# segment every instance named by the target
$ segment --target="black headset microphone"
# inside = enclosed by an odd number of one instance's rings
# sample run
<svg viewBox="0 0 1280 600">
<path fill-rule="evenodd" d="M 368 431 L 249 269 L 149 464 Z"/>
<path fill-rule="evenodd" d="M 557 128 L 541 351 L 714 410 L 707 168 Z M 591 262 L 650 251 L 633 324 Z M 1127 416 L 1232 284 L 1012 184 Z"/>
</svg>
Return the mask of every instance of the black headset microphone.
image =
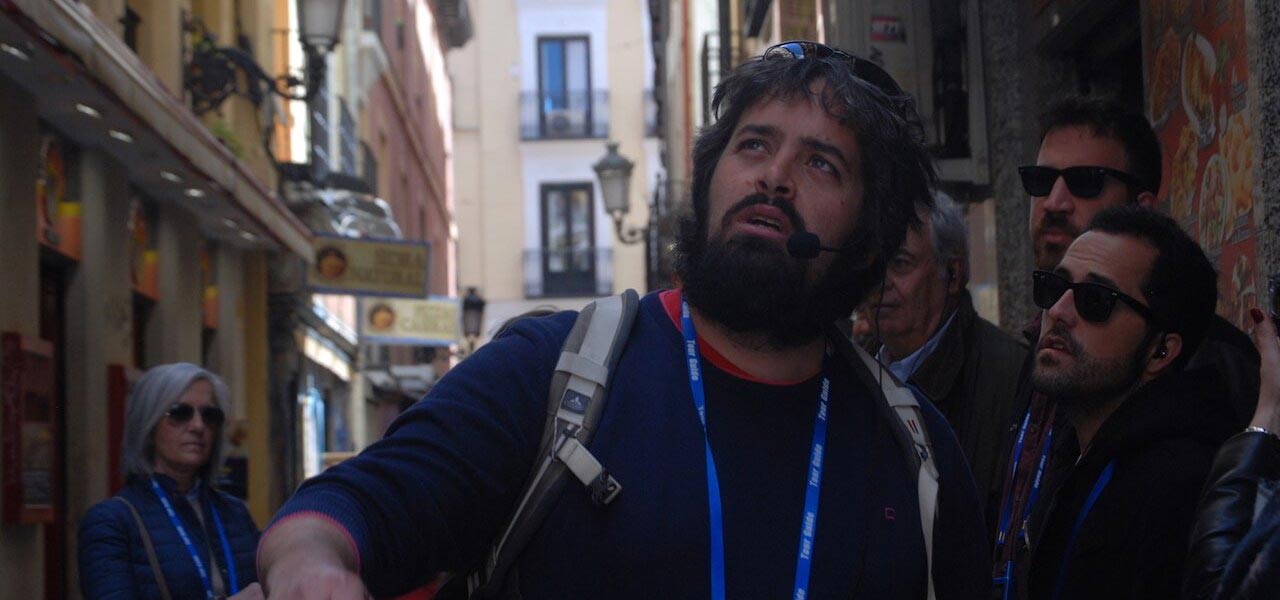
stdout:
<svg viewBox="0 0 1280 600">
<path fill-rule="evenodd" d="M 792 257 L 802 259 L 813 259 L 817 257 L 821 251 L 834 252 L 842 252 L 844 248 L 822 246 L 819 237 L 815 234 L 811 232 L 796 232 L 789 236 L 787 240 L 787 251 Z"/>
</svg>

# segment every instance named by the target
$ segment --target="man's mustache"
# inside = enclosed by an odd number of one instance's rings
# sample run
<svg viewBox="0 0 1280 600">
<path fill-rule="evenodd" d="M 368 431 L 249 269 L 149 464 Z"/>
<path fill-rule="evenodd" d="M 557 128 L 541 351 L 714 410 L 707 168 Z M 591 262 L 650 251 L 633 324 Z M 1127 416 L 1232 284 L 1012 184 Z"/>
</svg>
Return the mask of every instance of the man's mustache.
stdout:
<svg viewBox="0 0 1280 600">
<path fill-rule="evenodd" d="M 778 209 L 787 217 L 794 233 L 807 232 L 803 219 L 796 210 L 793 204 L 781 198 L 758 193 L 746 196 L 731 207 L 722 219 L 721 228 L 727 228 L 738 213 L 750 207 L 757 205 L 767 205 Z"/>
<path fill-rule="evenodd" d="M 1045 212 L 1043 219 L 1037 229 L 1037 234 L 1042 233 L 1050 229 L 1054 229 L 1062 232 L 1074 238 L 1079 236 L 1080 232 L 1069 221 L 1066 214 L 1061 212 Z"/>
<path fill-rule="evenodd" d="M 1055 337 L 1059 339 L 1068 346 L 1071 356 L 1080 356 L 1083 350 L 1082 344 L 1072 336 L 1066 328 L 1056 324 L 1042 337 Z"/>
</svg>

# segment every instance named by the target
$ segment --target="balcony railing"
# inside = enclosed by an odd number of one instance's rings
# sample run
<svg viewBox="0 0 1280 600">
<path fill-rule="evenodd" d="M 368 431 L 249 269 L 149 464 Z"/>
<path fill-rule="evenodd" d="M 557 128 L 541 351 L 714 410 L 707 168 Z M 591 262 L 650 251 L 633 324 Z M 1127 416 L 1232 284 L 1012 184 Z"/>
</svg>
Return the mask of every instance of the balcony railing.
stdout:
<svg viewBox="0 0 1280 600">
<path fill-rule="evenodd" d="M 566 93 L 525 91 L 520 94 L 520 116 L 521 138 L 525 140 L 591 138 L 606 138 L 609 133 L 608 91 L 604 90 L 584 91 Z"/>
<path fill-rule="evenodd" d="M 536 248 L 524 250 L 525 297 L 529 298 L 603 296 L 613 294 L 613 268 L 611 248 L 560 249 L 552 250 Z"/>
</svg>

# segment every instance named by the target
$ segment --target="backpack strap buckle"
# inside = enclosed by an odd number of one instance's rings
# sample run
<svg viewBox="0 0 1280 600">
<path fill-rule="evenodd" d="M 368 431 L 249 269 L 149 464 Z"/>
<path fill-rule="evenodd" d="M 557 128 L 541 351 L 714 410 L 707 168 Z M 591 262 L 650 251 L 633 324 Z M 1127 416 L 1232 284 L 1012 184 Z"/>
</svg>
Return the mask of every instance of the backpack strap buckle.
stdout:
<svg viewBox="0 0 1280 600">
<path fill-rule="evenodd" d="M 599 505 L 607 505 L 621 492 L 621 485 L 604 468 L 601 464 L 576 437 L 566 434 L 554 454 L 590 492 L 593 501 Z"/>
</svg>

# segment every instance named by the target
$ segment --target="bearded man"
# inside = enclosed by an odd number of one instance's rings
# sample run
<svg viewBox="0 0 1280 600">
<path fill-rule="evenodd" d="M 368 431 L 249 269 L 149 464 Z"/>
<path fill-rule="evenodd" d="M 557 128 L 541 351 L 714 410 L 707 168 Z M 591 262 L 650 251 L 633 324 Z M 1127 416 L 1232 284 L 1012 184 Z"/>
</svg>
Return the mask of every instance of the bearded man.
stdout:
<svg viewBox="0 0 1280 600">
<path fill-rule="evenodd" d="M 567 487 L 517 560 L 518 581 L 508 577 L 507 598 L 928 598 L 980 598 L 989 592 L 988 563 L 976 493 L 957 443 L 935 408 L 921 403 L 941 483 L 929 561 L 915 473 L 909 468 L 875 372 L 835 355 L 835 319 L 846 316 L 883 274 L 885 260 L 900 244 L 917 202 L 928 202 L 933 170 L 918 137 L 910 101 L 883 70 L 866 61 L 813 42 L 787 42 L 735 70 L 717 89 L 712 103 L 717 120 L 700 134 L 694 150 L 692 211 L 682 224 L 677 271 L 681 287 L 645 296 L 609 385 L 608 399 L 589 450 L 625 488 L 611 504 L 593 504 L 581 488 Z M 440 571 L 467 573 L 479 564 L 511 515 L 535 456 L 546 417 L 547 390 L 575 316 L 563 314 L 520 322 L 455 368 L 390 428 L 385 439 L 304 485 L 283 509 L 261 544 L 260 573 L 269 596 L 353 598 L 401 594 Z"/>
<path fill-rule="evenodd" d="M 1187 370 L 1188 361 L 1205 337 L 1217 300 L 1216 273 L 1200 247 L 1169 217 L 1134 205 L 1098 212 L 1087 230 L 1073 241 L 1053 271 L 1035 271 L 1033 299 L 1044 310 L 1031 380 L 1034 389 L 1056 402 L 1071 426 L 1072 437 L 1054 445 L 1052 465 L 1044 475 L 1044 501 L 1037 503 L 1025 530 L 1031 551 L 1026 591 L 1029 598 L 1178 598 L 1198 496 L 1218 447 L 1234 430 L 1230 416 L 1216 406 L 1222 392 L 1218 372 L 1212 365 Z"/>
</svg>

